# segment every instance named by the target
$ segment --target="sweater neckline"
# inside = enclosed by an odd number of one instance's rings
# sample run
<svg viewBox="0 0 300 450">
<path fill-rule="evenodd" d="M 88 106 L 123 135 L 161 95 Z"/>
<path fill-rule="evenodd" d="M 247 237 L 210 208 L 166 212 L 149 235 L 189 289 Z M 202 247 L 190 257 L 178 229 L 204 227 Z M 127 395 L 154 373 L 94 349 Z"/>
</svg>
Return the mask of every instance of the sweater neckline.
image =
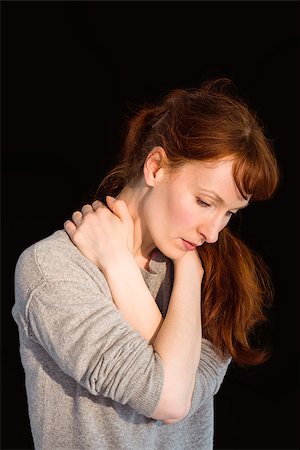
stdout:
<svg viewBox="0 0 300 450">
<path fill-rule="evenodd" d="M 150 258 L 148 269 L 142 268 L 140 268 L 141 271 L 143 275 L 149 277 L 149 278 L 153 278 L 166 272 L 167 258 L 166 256 L 161 253 L 158 249 L 155 249 L 151 255 L 151 260 Z"/>
</svg>

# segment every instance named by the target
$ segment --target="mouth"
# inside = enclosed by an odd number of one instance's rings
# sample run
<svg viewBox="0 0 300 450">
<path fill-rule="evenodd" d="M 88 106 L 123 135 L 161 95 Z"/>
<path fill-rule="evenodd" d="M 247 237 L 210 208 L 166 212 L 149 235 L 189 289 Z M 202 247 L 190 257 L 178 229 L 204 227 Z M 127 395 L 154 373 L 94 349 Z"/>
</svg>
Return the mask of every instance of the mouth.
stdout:
<svg viewBox="0 0 300 450">
<path fill-rule="evenodd" d="M 197 244 L 186 240 L 182 238 L 183 244 L 186 249 L 187 250 L 192 251 L 190 250 L 195 250 L 198 245 Z"/>
</svg>

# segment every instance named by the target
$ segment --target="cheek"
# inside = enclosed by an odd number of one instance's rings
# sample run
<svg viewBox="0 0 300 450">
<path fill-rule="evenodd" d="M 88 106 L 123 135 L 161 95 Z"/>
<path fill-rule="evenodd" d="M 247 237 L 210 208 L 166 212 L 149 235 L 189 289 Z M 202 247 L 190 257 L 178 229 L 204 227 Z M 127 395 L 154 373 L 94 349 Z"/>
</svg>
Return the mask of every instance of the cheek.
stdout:
<svg viewBox="0 0 300 450">
<path fill-rule="evenodd" d="M 199 206 L 194 202 L 189 193 L 183 192 L 182 187 L 178 188 L 177 186 L 163 186 L 163 188 L 158 189 L 149 196 L 145 205 L 145 215 L 148 225 L 150 231 L 153 236 L 164 234 L 170 234 L 174 236 L 180 235 L 186 230 L 194 228 L 199 221 Z"/>
<path fill-rule="evenodd" d="M 172 227 L 189 228 L 194 226 L 199 218 L 196 214 L 193 207 L 191 205 L 187 205 L 187 201 L 181 201 L 180 197 L 168 203 L 168 219 L 170 222 Z"/>
</svg>

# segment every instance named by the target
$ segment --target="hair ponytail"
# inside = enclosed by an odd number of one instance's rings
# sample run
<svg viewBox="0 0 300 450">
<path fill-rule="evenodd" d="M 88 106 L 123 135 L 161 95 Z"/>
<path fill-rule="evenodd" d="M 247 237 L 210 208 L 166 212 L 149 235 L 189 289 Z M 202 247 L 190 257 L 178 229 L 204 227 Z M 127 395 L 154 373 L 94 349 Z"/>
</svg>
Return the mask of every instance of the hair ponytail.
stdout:
<svg viewBox="0 0 300 450">
<path fill-rule="evenodd" d="M 241 364 L 258 364 L 266 360 L 269 355 L 269 350 L 251 348 L 251 334 L 256 326 L 266 321 L 265 311 L 272 303 L 273 291 L 269 271 L 262 258 L 251 250 L 238 238 L 226 228 L 220 232 L 218 242 L 211 244 L 205 244 L 197 249 L 202 260 L 205 271 L 205 275 L 202 286 L 202 319 L 204 336 L 217 345 L 221 350 L 229 352 L 233 359 Z"/>
</svg>

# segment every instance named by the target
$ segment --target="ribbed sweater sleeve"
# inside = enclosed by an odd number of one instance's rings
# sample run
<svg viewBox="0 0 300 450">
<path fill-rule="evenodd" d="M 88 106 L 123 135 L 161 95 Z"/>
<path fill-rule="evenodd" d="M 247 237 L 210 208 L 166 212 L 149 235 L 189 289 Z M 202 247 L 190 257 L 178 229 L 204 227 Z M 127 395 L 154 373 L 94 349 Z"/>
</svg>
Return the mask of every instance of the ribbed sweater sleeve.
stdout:
<svg viewBox="0 0 300 450">
<path fill-rule="evenodd" d="M 163 369 L 159 357 L 145 339 L 124 320 L 106 293 L 107 286 L 103 285 L 103 291 L 83 269 L 85 262 L 84 258 L 79 259 L 81 268 L 68 256 L 67 260 L 60 259 L 54 254 L 48 253 L 36 247 L 31 247 L 21 255 L 16 268 L 16 296 L 20 305 L 24 304 L 25 327 L 29 336 L 40 344 L 57 364 L 61 370 L 79 383 L 95 396 L 100 394 L 122 404 L 127 404 L 140 414 L 150 417 L 159 400 L 163 381 Z M 31 286 L 26 282 L 31 279 Z"/>
<path fill-rule="evenodd" d="M 196 378 L 192 401 L 192 405 L 189 413 L 187 417 L 191 416 L 193 414 L 207 401 L 218 392 L 227 370 L 228 366 L 231 361 L 231 357 L 227 356 L 221 354 L 220 350 L 215 347 L 209 340 L 203 338 L 202 341 L 200 361 L 197 369 Z"/>
</svg>

